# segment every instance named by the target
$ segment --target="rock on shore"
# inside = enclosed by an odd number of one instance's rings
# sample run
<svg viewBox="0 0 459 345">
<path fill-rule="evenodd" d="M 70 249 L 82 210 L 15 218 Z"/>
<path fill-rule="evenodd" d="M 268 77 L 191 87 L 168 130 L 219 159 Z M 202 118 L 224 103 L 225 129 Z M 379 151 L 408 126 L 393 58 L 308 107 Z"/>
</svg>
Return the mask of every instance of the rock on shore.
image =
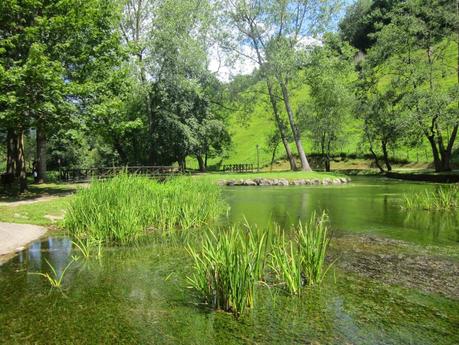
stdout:
<svg viewBox="0 0 459 345">
<path fill-rule="evenodd" d="M 348 183 L 352 180 L 348 177 L 342 177 L 319 179 L 316 178 L 312 179 L 294 179 L 290 180 L 283 178 L 263 178 L 257 177 L 252 179 L 238 179 L 220 180 L 218 185 L 227 186 L 291 186 L 314 185 L 335 185 Z"/>
</svg>

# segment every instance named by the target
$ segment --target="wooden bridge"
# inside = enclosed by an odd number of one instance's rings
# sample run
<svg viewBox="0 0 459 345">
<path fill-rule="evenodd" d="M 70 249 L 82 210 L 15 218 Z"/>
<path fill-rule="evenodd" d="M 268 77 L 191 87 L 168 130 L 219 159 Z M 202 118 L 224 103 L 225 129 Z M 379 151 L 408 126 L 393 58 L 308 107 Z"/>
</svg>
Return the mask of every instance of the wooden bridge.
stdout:
<svg viewBox="0 0 459 345">
<path fill-rule="evenodd" d="M 230 164 L 228 165 L 224 165 L 222 166 L 222 170 L 226 172 L 235 172 L 239 173 L 248 172 L 253 172 L 254 170 L 254 164 Z"/>
<path fill-rule="evenodd" d="M 88 181 L 92 179 L 104 179 L 111 178 L 120 173 L 124 172 L 130 174 L 136 174 L 159 179 L 182 174 L 184 173 L 177 167 L 169 166 L 128 166 L 124 167 L 110 167 L 88 168 L 61 169 L 59 173 L 59 179 L 62 181 Z"/>
</svg>

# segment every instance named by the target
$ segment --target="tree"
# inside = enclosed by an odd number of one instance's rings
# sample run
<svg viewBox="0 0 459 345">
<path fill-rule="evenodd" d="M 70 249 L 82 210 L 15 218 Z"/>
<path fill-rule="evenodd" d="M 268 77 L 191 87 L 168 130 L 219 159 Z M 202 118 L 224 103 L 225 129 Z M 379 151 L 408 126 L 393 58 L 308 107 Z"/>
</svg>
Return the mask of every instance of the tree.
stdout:
<svg viewBox="0 0 459 345">
<path fill-rule="evenodd" d="M 377 40 L 375 45 L 369 52 L 369 58 L 386 78 L 385 84 L 397 93 L 402 95 L 401 103 L 406 114 L 409 125 L 413 130 L 425 136 L 430 144 L 436 171 L 445 171 L 450 170 L 450 162 L 453 146 L 456 139 L 459 125 L 459 116 L 457 100 L 459 99 L 458 91 L 459 73 L 456 83 L 451 86 L 447 79 L 452 70 L 458 71 L 457 59 L 454 67 L 449 65 L 447 52 L 450 51 L 452 40 L 458 32 L 458 21 L 457 4 L 451 0 L 411 0 L 399 4 L 390 13 L 390 24 L 384 25 L 376 36 Z M 456 53 L 459 57 L 459 45 Z"/>
<path fill-rule="evenodd" d="M 375 44 L 375 35 L 379 30 L 382 25 L 386 25 L 390 23 L 390 18 L 387 14 L 402 0 L 358 0 L 347 8 L 345 16 L 341 20 L 339 24 L 340 33 L 342 38 L 356 48 L 363 52 L 365 52 Z"/>
<path fill-rule="evenodd" d="M 350 87 L 353 80 L 353 63 L 352 59 L 354 51 L 346 44 L 340 42 L 338 38 L 332 35 L 327 35 L 324 40 L 324 45 L 316 47 L 308 57 L 308 61 L 305 66 L 306 82 L 309 87 L 309 101 L 302 104 L 299 109 L 309 134 L 313 141 L 320 150 L 326 171 L 330 171 L 330 154 L 341 137 L 346 124 L 349 120 L 353 102 L 352 93 Z"/>
<path fill-rule="evenodd" d="M 38 180 L 42 181 L 46 174 L 46 142 L 50 132 L 62 126 L 75 124 L 73 118 L 78 109 L 83 108 L 89 95 L 88 77 L 103 64 L 107 63 L 118 45 L 117 33 L 113 30 L 116 19 L 116 1 L 89 0 L 82 3 L 68 0 L 58 2 L 40 1 L 20 1 L 4 0 L 0 5 L 0 88 L 1 92 L 0 105 L 0 119 L 8 134 L 8 153 L 14 156 L 8 157 L 8 162 L 15 160 L 17 175 L 21 182 L 21 190 L 26 188 L 26 175 L 23 148 L 23 135 L 31 126 L 36 127 Z"/>
<path fill-rule="evenodd" d="M 237 37 L 231 38 L 238 43 L 230 48 L 234 51 L 238 51 L 240 55 L 245 55 L 259 65 L 265 80 L 272 105 L 275 119 L 286 151 L 289 157 L 289 147 L 280 114 L 277 108 L 278 100 L 282 102 L 286 111 L 289 125 L 301 162 L 302 170 L 311 170 L 303 148 L 300 131 L 298 127 L 290 99 L 291 94 L 290 83 L 297 73 L 298 69 L 297 51 L 304 39 L 323 28 L 324 24 L 328 21 L 335 8 L 334 3 L 330 1 L 324 4 L 318 1 L 241 1 L 227 1 L 223 3 L 224 17 L 228 21 L 222 26 L 226 28 L 235 27 L 238 32 Z M 253 56 L 248 56 L 238 48 L 242 46 L 249 46 L 253 51 Z M 276 85 L 280 91 L 280 97 L 276 96 L 273 90 Z"/>
</svg>

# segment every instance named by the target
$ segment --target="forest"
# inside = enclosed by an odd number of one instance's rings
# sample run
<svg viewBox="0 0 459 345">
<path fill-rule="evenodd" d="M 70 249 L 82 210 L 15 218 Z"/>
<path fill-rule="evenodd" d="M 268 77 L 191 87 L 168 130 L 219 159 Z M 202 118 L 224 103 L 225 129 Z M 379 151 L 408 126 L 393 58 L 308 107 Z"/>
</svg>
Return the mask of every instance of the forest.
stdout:
<svg viewBox="0 0 459 345">
<path fill-rule="evenodd" d="M 291 170 L 311 170 L 308 154 L 320 156 L 320 169 L 330 170 L 330 160 L 352 139 L 359 144 L 349 149 L 350 153 L 371 156 L 379 171 L 391 170 L 391 149 L 428 149 L 428 160 L 436 172 L 452 170 L 459 121 L 458 110 L 459 57 L 457 4 L 451 0 L 360 0 L 346 7 L 338 1 L 185 1 L 149 0 L 28 1 L 4 0 L 0 6 L 0 137 L 3 171 L 25 184 L 27 174 L 36 171 L 38 183 L 46 179 L 47 172 L 61 168 L 140 165 L 177 165 L 201 170 L 217 169 L 228 160 L 240 163 L 255 163 L 255 159 L 241 162 L 237 148 L 245 144 L 234 135 L 255 117 L 259 116 L 258 127 L 248 128 L 269 157 L 287 161 Z"/>
</svg>

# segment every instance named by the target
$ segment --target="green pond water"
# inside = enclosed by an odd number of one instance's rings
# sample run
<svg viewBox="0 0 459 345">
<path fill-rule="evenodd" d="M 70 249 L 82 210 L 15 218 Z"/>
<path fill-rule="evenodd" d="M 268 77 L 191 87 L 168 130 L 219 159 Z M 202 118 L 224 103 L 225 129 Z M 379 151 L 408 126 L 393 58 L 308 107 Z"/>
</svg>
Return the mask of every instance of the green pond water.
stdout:
<svg viewBox="0 0 459 345">
<path fill-rule="evenodd" d="M 74 253 L 71 242 L 67 237 L 52 237 L 36 242 L 0 268 L 0 344 L 459 344 L 459 301 L 396 286 L 338 270 L 329 276 L 321 288 L 309 290 L 300 298 L 286 296 L 274 289 L 260 288 L 256 297 L 256 308 L 239 320 L 226 313 L 213 311 L 201 304 L 193 291 L 187 288 L 186 278 L 192 264 L 182 244 L 151 243 L 128 248 L 107 248 L 102 259 L 77 260 L 66 274 L 62 291 L 52 290 L 43 278 L 27 272 L 48 271 L 45 258 L 59 270 L 64 268 Z M 401 194 L 437 187 L 433 185 L 411 184 L 368 178 L 356 178 L 352 184 L 345 186 L 315 187 L 250 187 L 228 188 L 223 191 L 232 209 L 223 222 L 238 222 L 245 216 L 249 222 L 262 225 L 273 219 L 284 227 L 306 218 L 312 210 L 327 209 L 335 232 L 365 234 L 404 240 L 420 246 L 459 246 L 458 214 L 450 212 L 427 213 L 422 211 L 408 213 L 399 208 Z"/>
</svg>

